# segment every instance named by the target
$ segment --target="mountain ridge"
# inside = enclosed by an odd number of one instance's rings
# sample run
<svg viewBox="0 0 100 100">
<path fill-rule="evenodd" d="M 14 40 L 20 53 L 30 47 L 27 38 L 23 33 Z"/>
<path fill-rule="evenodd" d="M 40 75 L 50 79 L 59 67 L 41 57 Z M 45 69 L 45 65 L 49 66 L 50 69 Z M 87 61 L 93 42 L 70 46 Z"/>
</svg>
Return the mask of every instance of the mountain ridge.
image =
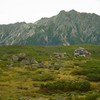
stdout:
<svg viewBox="0 0 100 100">
<path fill-rule="evenodd" d="M 0 26 L 0 45 L 64 45 L 81 44 L 100 44 L 100 16 L 93 13 L 94 14 L 86 13 L 80 13 L 74 10 L 67 12 L 63 10 L 59 12 L 58 15 L 53 16 L 49 18 L 45 17 L 42 18 L 34 23 L 18 22 L 13 24 L 1 25 Z"/>
</svg>

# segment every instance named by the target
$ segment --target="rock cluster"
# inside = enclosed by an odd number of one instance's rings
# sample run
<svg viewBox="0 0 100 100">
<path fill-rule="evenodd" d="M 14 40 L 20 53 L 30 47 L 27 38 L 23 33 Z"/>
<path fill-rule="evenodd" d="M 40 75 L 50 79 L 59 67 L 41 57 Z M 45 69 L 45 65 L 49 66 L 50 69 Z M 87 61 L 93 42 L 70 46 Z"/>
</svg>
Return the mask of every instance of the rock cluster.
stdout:
<svg viewBox="0 0 100 100">
<path fill-rule="evenodd" d="M 28 65 L 40 67 L 45 68 L 46 67 L 43 62 L 38 62 L 34 57 L 30 57 L 25 53 L 18 53 L 20 54 L 12 55 L 12 56 L 9 60 L 8 58 L 9 64 L 7 64 L 7 67 L 11 67 L 15 65 L 17 63 L 20 65 Z"/>
<path fill-rule="evenodd" d="M 32 57 L 28 57 L 26 53 L 21 53 L 17 55 L 13 55 L 12 58 L 12 62 L 19 62 L 23 64 L 29 65 L 30 64 L 35 64 L 39 63 L 35 60 L 36 59 Z"/>
</svg>

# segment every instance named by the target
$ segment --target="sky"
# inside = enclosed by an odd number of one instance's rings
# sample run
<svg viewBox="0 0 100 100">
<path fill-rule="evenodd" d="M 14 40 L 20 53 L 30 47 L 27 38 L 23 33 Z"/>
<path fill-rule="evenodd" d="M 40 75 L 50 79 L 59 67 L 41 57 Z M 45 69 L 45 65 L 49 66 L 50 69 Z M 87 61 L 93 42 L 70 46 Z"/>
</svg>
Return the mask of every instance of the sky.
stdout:
<svg viewBox="0 0 100 100">
<path fill-rule="evenodd" d="M 42 18 L 43 17 L 50 17 L 56 15 L 62 10 L 69 11 L 73 9 L 79 12 L 95 13 L 99 15 L 100 15 L 100 0 L 0 0 L 0 24 L 6 24 L 18 22 L 25 22 L 30 23 L 30 22 L 32 23 Z"/>
</svg>

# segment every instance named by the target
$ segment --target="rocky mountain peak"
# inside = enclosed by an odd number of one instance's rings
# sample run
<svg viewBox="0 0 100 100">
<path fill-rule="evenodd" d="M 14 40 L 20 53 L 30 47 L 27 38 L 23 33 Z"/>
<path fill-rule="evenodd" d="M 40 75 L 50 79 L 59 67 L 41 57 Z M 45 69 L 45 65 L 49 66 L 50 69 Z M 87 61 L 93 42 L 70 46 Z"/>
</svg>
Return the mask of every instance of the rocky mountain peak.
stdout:
<svg viewBox="0 0 100 100">
<path fill-rule="evenodd" d="M 80 13 L 74 10 L 67 12 L 63 10 L 61 11 L 60 11 L 58 15 L 48 18 L 42 18 L 36 22 L 34 23 L 26 23 L 24 22 L 12 24 L 6 25 L 0 25 L 0 45 L 63 45 L 80 44 L 100 44 L 100 16 L 96 15 L 97 14 L 84 13 Z"/>
<path fill-rule="evenodd" d="M 68 12 L 72 13 L 77 13 L 77 11 L 73 9 Z"/>
<path fill-rule="evenodd" d="M 61 14 L 65 14 L 67 12 L 64 10 L 62 10 L 58 13 Z"/>
</svg>

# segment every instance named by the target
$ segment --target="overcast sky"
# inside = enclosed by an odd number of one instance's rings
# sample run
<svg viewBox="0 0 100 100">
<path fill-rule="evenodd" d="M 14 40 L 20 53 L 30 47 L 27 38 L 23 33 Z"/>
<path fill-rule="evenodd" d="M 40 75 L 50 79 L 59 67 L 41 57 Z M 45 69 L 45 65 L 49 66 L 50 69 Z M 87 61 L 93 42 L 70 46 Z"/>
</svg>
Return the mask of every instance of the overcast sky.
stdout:
<svg viewBox="0 0 100 100">
<path fill-rule="evenodd" d="M 19 22 L 24 22 L 22 21 L 29 22 L 34 22 L 38 20 L 42 17 L 49 17 L 57 14 L 62 10 L 68 11 L 72 9 L 76 10 L 77 11 L 82 12 L 95 13 L 99 15 L 100 15 L 100 0 L 0 0 L 0 24 L 5 24 Z"/>
</svg>

